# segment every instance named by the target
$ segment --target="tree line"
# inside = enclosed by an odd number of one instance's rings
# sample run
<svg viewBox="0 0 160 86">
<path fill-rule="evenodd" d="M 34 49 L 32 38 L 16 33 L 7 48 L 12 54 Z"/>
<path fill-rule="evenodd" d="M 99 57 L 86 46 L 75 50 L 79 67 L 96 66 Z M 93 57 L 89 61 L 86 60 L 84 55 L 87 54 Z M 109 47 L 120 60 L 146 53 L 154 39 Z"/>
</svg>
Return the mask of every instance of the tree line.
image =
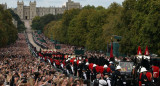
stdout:
<svg viewBox="0 0 160 86">
<path fill-rule="evenodd" d="M 18 30 L 17 29 L 12 22 L 12 16 L 9 10 L 5 10 L 4 11 L 3 6 L 0 5 L 0 47 L 3 47 L 10 44 L 15 42 L 17 38 Z"/>
<path fill-rule="evenodd" d="M 92 6 L 86 6 L 81 9 L 73 9 L 65 11 L 65 12 L 61 18 L 57 20 L 53 19 L 52 21 L 45 23 L 44 27 L 42 28 L 37 28 L 43 30 L 43 32 L 48 38 L 59 41 L 59 42 L 72 45 L 80 46 L 84 47 L 89 50 L 101 50 L 106 51 L 107 47 L 107 44 L 111 42 L 111 39 L 113 35 L 123 36 L 122 37 L 120 41 L 120 52 L 129 55 L 136 54 L 136 53 L 138 46 L 141 46 L 142 50 L 145 50 L 145 47 L 148 46 L 151 53 L 155 53 L 160 55 L 160 42 L 159 38 L 160 34 L 160 5 L 159 0 L 125 0 L 122 4 L 122 5 L 116 3 L 112 3 L 108 8 L 105 8 L 101 6 L 96 7 Z M 33 25 L 34 25 L 34 21 L 38 20 L 35 18 L 33 21 Z M 39 24 L 41 23 L 36 22 Z"/>
<path fill-rule="evenodd" d="M 11 14 L 13 18 L 17 21 L 17 26 L 18 32 L 24 32 L 22 31 L 26 30 L 26 28 L 23 21 L 22 22 L 20 18 L 12 9 L 8 9 L 8 10 Z"/>
</svg>

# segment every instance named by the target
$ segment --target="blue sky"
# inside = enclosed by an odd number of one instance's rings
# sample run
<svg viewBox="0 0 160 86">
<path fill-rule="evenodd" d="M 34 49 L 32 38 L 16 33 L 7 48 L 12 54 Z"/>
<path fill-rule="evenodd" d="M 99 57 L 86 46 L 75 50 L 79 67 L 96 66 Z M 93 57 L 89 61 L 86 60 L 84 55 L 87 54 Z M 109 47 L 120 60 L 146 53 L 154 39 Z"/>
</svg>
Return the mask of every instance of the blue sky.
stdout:
<svg viewBox="0 0 160 86">
<path fill-rule="evenodd" d="M 73 0 L 71 1 L 78 2 L 83 6 L 87 5 L 102 6 L 107 8 L 111 3 L 116 2 L 120 4 L 123 4 L 121 3 L 125 0 Z M 37 4 L 37 7 L 47 7 L 51 6 L 60 7 L 63 5 L 65 5 L 65 3 L 69 0 L 36 0 Z M 17 2 L 18 0 L 4 0 L 0 0 L 0 4 L 5 3 L 6 2 L 8 6 L 9 7 L 13 7 L 14 9 L 17 5 Z M 30 1 L 35 1 L 33 0 L 22 0 L 24 1 L 24 4 L 28 6 Z M 20 0 L 18 1 L 23 1 L 21 0 Z"/>
</svg>

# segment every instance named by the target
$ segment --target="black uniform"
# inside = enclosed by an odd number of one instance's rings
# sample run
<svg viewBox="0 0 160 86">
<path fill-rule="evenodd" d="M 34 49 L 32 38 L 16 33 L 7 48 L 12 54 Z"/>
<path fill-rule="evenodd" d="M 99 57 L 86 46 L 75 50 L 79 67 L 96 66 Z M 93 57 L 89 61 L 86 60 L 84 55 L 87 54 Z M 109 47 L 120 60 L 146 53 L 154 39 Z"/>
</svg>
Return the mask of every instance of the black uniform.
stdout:
<svg viewBox="0 0 160 86">
<path fill-rule="evenodd" d="M 90 76 L 91 72 L 88 67 L 86 70 L 87 81 L 88 80 L 90 80 Z"/>
<path fill-rule="evenodd" d="M 97 72 L 94 66 L 93 71 L 93 80 L 96 79 Z"/>
<path fill-rule="evenodd" d="M 83 68 L 81 63 L 80 65 L 79 63 L 78 68 L 79 77 L 82 78 L 82 68 Z"/>
<path fill-rule="evenodd" d="M 103 72 L 103 75 L 108 75 L 106 68 Z"/>
<path fill-rule="evenodd" d="M 75 61 L 73 66 L 74 68 L 74 76 L 77 76 L 77 63 Z"/>
<path fill-rule="evenodd" d="M 71 73 L 72 73 L 71 67 L 69 62 L 66 66 L 66 67 L 70 74 Z"/>
<path fill-rule="evenodd" d="M 142 74 L 141 79 L 142 84 L 145 84 L 145 86 L 149 86 L 149 82 L 147 78 L 146 74 L 144 74 L 146 75 Z M 145 82 L 145 80 L 146 80 L 146 81 Z"/>
<path fill-rule="evenodd" d="M 124 86 L 123 83 L 122 77 L 120 71 L 117 70 L 113 73 L 112 78 L 111 85 L 114 86 Z"/>
</svg>

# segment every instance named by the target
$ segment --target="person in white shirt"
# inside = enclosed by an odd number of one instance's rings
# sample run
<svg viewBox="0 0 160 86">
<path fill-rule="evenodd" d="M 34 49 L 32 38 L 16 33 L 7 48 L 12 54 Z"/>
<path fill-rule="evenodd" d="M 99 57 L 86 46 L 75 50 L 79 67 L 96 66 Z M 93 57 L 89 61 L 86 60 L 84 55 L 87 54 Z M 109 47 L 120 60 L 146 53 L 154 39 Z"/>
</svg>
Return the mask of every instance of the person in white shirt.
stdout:
<svg viewBox="0 0 160 86">
<path fill-rule="evenodd" d="M 111 86 L 111 81 L 108 75 L 106 75 L 104 76 L 105 80 L 106 81 L 108 86 Z"/>
<path fill-rule="evenodd" d="M 107 85 L 107 81 L 102 78 L 99 80 L 99 86 L 102 86 Z"/>
<path fill-rule="evenodd" d="M 101 79 L 99 81 L 99 86 L 105 86 L 103 85 L 107 86 L 111 86 L 111 82 L 107 74 L 106 76 L 105 74 L 104 79 L 102 76 Z"/>
</svg>

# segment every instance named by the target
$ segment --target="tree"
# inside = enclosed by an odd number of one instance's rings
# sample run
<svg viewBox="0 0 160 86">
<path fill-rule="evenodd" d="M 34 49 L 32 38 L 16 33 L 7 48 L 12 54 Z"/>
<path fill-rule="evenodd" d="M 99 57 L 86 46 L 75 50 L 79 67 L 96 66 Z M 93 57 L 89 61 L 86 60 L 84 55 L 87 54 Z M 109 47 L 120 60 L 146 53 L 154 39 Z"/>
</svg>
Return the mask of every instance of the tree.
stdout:
<svg viewBox="0 0 160 86">
<path fill-rule="evenodd" d="M 104 9 L 98 9 L 100 10 L 95 10 L 92 14 L 88 16 L 87 25 L 87 29 L 88 27 L 89 32 L 87 36 L 87 40 L 86 45 L 87 49 L 92 50 L 105 50 L 105 48 L 104 39 L 102 35 L 103 31 L 102 27 L 106 22 L 107 15 L 107 11 Z"/>
<path fill-rule="evenodd" d="M 12 9 L 8 9 L 8 10 L 12 16 L 17 22 L 17 26 L 18 32 L 22 32 L 27 29 L 25 27 L 24 25 L 24 22 L 22 22 L 19 16 L 15 13 L 14 12 Z"/>
<path fill-rule="evenodd" d="M 3 47 L 7 45 L 15 42 L 17 38 L 17 32 L 18 32 L 15 26 L 13 25 L 12 20 L 12 16 L 8 10 L 3 10 L 2 6 L 0 4 L 0 47 Z"/>
<path fill-rule="evenodd" d="M 68 33 L 67 35 L 68 31 L 69 25 L 71 21 L 75 16 L 79 14 L 80 10 L 81 9 L 73 9 L 65 11 L 64 15 L 63 13 L 62 22 L 62 27 L 61 34 L 62 38 L 61 42 L 66 43 L 68 43 Z"/>
<path fill-rule="evenodd" d="M 95 9 L 95 6 L 94 5 L 90 6 L 92 5 L 86 5 L 88 6 L 84 6 L 82 10 L 85 9 Z"/>
<path fill-rule="evenodd" d="M 55 15 L 51 14 L 46 14 L 48 15 L 45 15 L 41 17 L 37 16 L 33 19 L 31 27 L 32 27 L 32 29 L 38 30 L 42 30 L 43 32 L 44 27 L 49 23 L 52 21 L 56 21 L 61 19 L 62 18 L 62 14 Z"/>
</svg>

